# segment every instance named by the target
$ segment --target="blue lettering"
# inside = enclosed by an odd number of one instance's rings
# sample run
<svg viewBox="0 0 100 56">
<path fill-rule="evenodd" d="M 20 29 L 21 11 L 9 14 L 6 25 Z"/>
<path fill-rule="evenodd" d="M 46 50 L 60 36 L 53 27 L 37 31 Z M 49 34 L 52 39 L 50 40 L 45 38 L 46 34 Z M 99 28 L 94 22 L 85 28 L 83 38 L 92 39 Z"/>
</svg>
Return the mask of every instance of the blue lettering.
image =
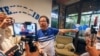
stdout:
<svg viewBox="0 0 100 56">
<path fill-rule="evenodd" d="M 10 11 L 8 6 L 5 6 L 4 8 L 6 12 L 8 15 L 13 13 Z"/>
<path fill-rule="evenodd" d="M 0 12 L 4 12 L 2 8 L 0 6 Z"/>
<path fill-rule="evenodd" d="M 11 8 L 15 8 L 14 7 L 4 6 L 5 7 L 0 7 L 0 12 L 6 12 L 6 14 L 10 15 L 11 14 L 18 13 L 22 13 L 27 14 L 27 13 L 28 12 L 24 12 L 18 11 L 20 12 L 14 12 L 10 11 Z M 40 17 L 40 15 L 38 13 L 34 12 L 33 11 L 33 10 L 30 11 L 34 14 L 29 14 L 27 15 L 29 15 L 36 19 L 37 21 Z M 29 9 L 26 7 L 24 7 L 24 9 Z M 15 7 L 16 7 L 16 6 L 15 5 Z"/>
<path fill-rule="evenodd" d="M 34 12 L 32 16 L 33 18 L 35 16 L 36 12 Z"/>
<path fill-rule="evenodd" d="M 40 15 L 38 13 L 35 17 L 35 19 L 39 19 Z"/>
</svg>

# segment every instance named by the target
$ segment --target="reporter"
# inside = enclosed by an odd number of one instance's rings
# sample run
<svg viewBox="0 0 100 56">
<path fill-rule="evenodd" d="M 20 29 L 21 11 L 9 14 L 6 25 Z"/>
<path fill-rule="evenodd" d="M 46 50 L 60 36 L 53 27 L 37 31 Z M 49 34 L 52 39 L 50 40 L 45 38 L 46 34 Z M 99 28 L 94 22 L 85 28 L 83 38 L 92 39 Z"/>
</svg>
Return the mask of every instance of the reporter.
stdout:
<svg viewBox="0 0 100 56">
<path fill-rule="evenodd" d="M 91 43 L 91 37 L 94 37 L 92 36 L 91 35 L 91 31 L 90 30 L 92 29 L 88 28 L 86 29 L 85 34 L 86 46 L 86 50 L 87 52 L 82 54 L 81 56 L 99 56 L 100 54 L 100 26 L 99 24 L 99 28 L 97 32 L 96 37 L 95 35 L 93 42 L 95 43 Z M 93 46 L 90 45 L 93 44 Z M 98 44 L 99 44 L 99 45 L 98 46 Z"/>
<path fill-rule="evenodd" d="M 3 53 L 7 53 L 5 52 L 8 51 L 13 45 L 14 47 L 14 43 L 12 43 L 11 39 L 13 39 L 14 40 L 11 35 L 11 31 L 8 27 L 12 25 L 12 21 L 11 17 L 8 17 L 5 13 L 1 12 L 0 13 L 0 49 Z M 11 52 L 9 55 L 11 56 L 13 53 L 13 56 L 17 56 L 16 54 Z M 19 56 L 21 55 L 17 55 Z M 8 56 L 8 55 L 7 54 L 7 56 Z"/>
<path fill-rule="evenodd" d="M 5 33 L 4 34 L 5 30 L 3 28 L 4 23 L 3 20 L 7 17 L 5 13 L 1 12 L 0 13 L 0 46 L 1 44 L 2 43 L 4 39 L 4 35 Z M 0 47 L 0 49 L 1 49 L 1 48 Z"/>
</svg>

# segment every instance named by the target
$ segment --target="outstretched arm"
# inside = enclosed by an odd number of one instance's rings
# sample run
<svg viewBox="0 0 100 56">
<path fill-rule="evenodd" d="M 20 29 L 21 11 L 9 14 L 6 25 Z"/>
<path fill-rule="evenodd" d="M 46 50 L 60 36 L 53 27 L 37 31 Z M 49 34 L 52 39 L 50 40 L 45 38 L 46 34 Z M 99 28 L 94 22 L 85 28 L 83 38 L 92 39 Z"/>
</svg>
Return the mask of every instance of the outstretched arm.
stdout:
<svg viewBox="0 0 100 56">
<path fill-rule="evenodd" d="M 59 33 L 63 33 L 72 32 L 78 32 L 78 30 L 76 29 L 59 29 Z"/>
</svg>

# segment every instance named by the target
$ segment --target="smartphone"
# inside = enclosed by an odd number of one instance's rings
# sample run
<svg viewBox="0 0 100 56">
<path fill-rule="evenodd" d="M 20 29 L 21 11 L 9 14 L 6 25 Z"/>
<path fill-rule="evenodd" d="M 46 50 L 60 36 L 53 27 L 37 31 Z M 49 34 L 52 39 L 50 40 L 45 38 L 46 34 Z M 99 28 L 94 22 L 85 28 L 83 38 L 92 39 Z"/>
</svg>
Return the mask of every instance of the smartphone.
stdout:
<svg viewBox="0 0 100 56">
<path fill-rule="evenodd" d="M 22 35 L 26 36 L 30 36 L 28 35 L 32 36 L 36 36 L 37 28 L 37 27 L 36 23 L 30 23 L 26 22 L 28 23 L 14 23 L 13 26 L 14 35 L 17 36 L 17 35 L 22 36 Z"/>
</svg>

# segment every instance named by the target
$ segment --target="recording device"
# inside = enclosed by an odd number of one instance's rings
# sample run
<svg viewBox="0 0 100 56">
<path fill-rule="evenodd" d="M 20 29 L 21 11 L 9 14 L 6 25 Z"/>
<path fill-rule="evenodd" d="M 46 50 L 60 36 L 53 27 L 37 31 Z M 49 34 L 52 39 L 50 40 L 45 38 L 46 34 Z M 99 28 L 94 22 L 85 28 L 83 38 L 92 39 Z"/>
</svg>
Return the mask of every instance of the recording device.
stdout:
<svg viewBox="0 0 100 56">
<path fill-rule="evenodd" d="M 91 41 L 91 45 L 92 47 L 96 38 L 97 30 L 97 25 L 98 17 L 95 17 L 94 24 L 95 25 L 91 25 L 91 32 L 92 36 Z"/>
<path fill-rule="evenodd" d="M 95 43 L 96 49 L 100 50 L 100 39 L 97 35 L 97 31 L 99 30 L 100 32 L 100 24 L 97 26 L 98 17 L 95 17 L 94 23 L 95 24 L 91 26 L 91 32 L 92 36 L 91 41 L 91 46 L 93 46 L 94 42 L 96 39 L 97 37 L 98 42 Z"/>
<path fill-rule="evenodd" d="M 37 48 L 33 43 L 36 37 L 37 27 L 36 23 L 29 22 L 26 22 L 22 23 L 14 23 L 13 25 L 14 35 L 16 36 L 17 35 L 22 37 L 21 40 L 25 42 L 28 42 L 30 48 L 30 52 L 33 52 L 37 50 Z M 23 38 L 23 36 L 24 36 L 24 37 Z"/>
<path fill-rule="evenodd" d="M 16 45 L 14 46 L 7 51 L 6 51 L 5 55 L 7 55 L 13 51 L 13 52 L 18 49 L 18 45 Z"/>
</svg>

